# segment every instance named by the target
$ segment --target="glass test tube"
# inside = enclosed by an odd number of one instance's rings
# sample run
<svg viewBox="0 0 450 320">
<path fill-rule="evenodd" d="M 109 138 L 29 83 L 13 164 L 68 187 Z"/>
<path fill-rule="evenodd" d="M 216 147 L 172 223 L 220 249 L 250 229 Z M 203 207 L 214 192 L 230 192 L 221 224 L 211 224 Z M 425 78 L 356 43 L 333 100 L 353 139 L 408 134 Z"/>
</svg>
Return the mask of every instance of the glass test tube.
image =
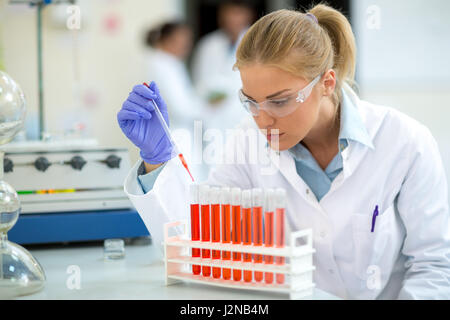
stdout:
<svg viewBox="0 0 450 320">
<path fill-rule="evenodd" d="M 199 194 L 201 210 L 201 242 L 210 242 L 210 215 L 209 192 L 209 186 L 205 185 L 200 185 L 199 190 Z M 211 267 L 207 266 L 202 266 L 202 276 L 209 277 L 211 273 Z M 201 249 L 201 257 L 205 259 L 211 257 L 211 253 L 209 249 Z"/>
<path fill-rule="evenodd" d="M 252 195 L 253 227 L 253 246 L 263 246 L 263 206 L 264 202 L 263 193 L 262 189 L 258 188 L 254 188 L 252 191 Z M 254 280 L 260 282 L 263 278 L 263 272 L 259 271 L 254 271 Z M 254 263 L 263 263 L 263 255 L 258 254 L 254 254 L 253 259 Z"/>
<path fill-rule="evenodd" d="M 230 205 L 231 199 L 231 193 L 230 188 L 225 187 L 221 189 L 220 202 L 221 202 L 222 218 L 222 243 L 231 243 L 231 209 Z M 231 279 L 231 268 L 222 268 L 223 279 L 227 280 Z M 231 260 L 231 255 L 230 251 L 222 251 L 222 260 Z"/>
<path fill-rule="evenodd" d="M 265 209 L 264 222 L 264 243 L 265 247 L 273 247 L 274 243 L 274 189 L 267 189 L 265 195 L 265 204 L 264 211 Z M 273 272 L 264 272 L 265 283 L 273 283 Z M 265 264 L 273 264 L 273 256 L 265 255 L 264 260 Z"/>
<path fill-rule="evenodd" d="M 232 208 L 232 244 L 241 244 L 241 188 L 232 188 L 231 190 L 232 204 L 231 202 Z M 237 269 L 233 269 L 233 280 L 240 281 L 242 276 L 242 270 Z M 232 257 L 233 261 L 241 261 L 241 252 L 234 252 Z"/>
<path fill-rule="evenodd" d="M 252 221 L 251 217 L 252 209 L 252 201 L 251 190 L 244 190 L 242 193 L 242 235 L 243 245 L 252 245 Z M 252 270 L 244 270 L 244 282 L 252 282 Z M 243 262 L 252 262 L 252 254 L 248 253 L 243 253 Z"/>
<path fill-rule="evenodd" d="M 200 227 L 199 204 L 199 187 L 196 183 L 190 186 L 190 201 L 191 223 L 191 241 L 200 241 Z M 193 274 L 198 275 L 201 273 L 201 269 L 199 265 L 192 265 L 192 270 Z M 192 257 L 200 257 L 200 248 L 192 248 Z"/>
<path fill-rule="evenodd" d="M 220 188 L 216 187 L 210 189 L 211 214 L 211 234 L 212 242 L 219 243 L 220 241 Z M 213 278 L 221 278 L 221 267 L 212 267 Z M 212 250 L 212 259 L 221 259 L 221 250 Z"/>
<path fill-rule="evenodd" d="M 286 191 L 281 188 L 277 188 L 275 192 L 276 203 L 275 204 L 276 208 L 275 215 L 276 228 L 275 243 L 276 248 L 283 248 L 285 245 L 285 218 L 286 196 Z M 276 282 L 279 284 L 283 284 L 285 280 L 285 274 L 276 274 Z M 277 256 L 279 257 L 275 257 L 275 264 L 280 265 L 284 265 L 285 261 L 285 257 L 281 257 Z"/>
</svg>

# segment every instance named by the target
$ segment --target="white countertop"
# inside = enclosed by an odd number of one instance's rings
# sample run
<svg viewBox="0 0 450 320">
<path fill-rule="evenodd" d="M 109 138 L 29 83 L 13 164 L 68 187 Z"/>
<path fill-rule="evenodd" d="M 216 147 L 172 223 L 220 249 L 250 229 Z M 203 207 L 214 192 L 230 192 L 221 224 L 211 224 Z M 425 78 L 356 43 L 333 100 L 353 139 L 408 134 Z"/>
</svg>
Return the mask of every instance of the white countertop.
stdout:
<svg viewBox="0 0 450 320">
<path fill-rule="evenodd" d="M 181 299 L 194 300 L 200 299 L 207 300 L 245 299 L 252 300 L 283 299 L 289 298 L 286 294 L 224 288 L 200 284 L 186 283 L 180 283 L 168 286 L 165 285 L 164 265 L 159 250 L 153 246 L 136 241 L 125 245 L 125 258 L 121 260 L 103 260 L 103 243 L 96 242 L 92 243 L 44 246 L 32 246 L 27 248 L 43 267 L 46 274 L 47 280 L 45 287 L 42 291 L 28 296 L 19 297 L 18 299 L 66 299 L 73 300 L 82 299 L 93 300 L 128 299 L 160 299 L 177 300 Z M 314 295 L 309 299 L 339 299 L 316 288 Z M 79 273 L 79 289 L 75 288 L 77 281 L 73 281 Z"/>
</svg>

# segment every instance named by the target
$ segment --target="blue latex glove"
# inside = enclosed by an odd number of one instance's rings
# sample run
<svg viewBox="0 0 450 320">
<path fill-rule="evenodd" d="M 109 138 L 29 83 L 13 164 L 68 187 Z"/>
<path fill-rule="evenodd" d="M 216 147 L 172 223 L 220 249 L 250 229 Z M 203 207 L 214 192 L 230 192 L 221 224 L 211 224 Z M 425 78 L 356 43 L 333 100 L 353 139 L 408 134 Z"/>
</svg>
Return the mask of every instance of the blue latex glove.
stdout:
<svg viewBox="0 0 450 320">
<path fill-rule="evenodd" d="M 120 127 L 129 140 L 140 149 L 140 156 L 146 163 L 153 164 L 158 164 L 163 163 L 174 157 L 173 147 L 162 126 L 155 112 L 153 104 L 151 100 L 155 101 L 164 118 L 169 126 L 168 112 L 166 104 L 160 95 L 159 90 L 156 83 L 152 82 L 148 88 L 144 85 L 138 85 L 134 86 L 126 101 L 123 103 L 122 108 L 117 115 L 118 122 Z"/>
</svg>

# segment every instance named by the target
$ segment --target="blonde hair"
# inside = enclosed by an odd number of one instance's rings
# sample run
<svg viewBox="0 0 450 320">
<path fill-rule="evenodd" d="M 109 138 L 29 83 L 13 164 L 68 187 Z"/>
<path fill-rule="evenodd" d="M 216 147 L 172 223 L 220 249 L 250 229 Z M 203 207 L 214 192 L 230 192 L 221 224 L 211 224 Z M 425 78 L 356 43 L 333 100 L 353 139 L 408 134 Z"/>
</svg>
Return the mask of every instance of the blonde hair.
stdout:
<svg viewBox="0 0 450 320">
<path fill-rule="evenodd" d="M 317 22 L 310 16 L 299 11 L 282 9 L 271 13 L 259 19 L 248 31 L 243 38 L 237 50 L 235 68 L 239 68 L 254 63 L 259 63 L 274 66 L 310 81 L 330 69 L 335 70 L 337 82 L 332 99 L 337 109 L 341 100 L 341 89 L 344 81 L 353 86 L 356 61 L 356 47 L 354 37 L 350 23 L 342 13 L 324 4 L 318 4 L 311 8 L 308 13 L 312 14 L 317 18 Z"/>
</svg>

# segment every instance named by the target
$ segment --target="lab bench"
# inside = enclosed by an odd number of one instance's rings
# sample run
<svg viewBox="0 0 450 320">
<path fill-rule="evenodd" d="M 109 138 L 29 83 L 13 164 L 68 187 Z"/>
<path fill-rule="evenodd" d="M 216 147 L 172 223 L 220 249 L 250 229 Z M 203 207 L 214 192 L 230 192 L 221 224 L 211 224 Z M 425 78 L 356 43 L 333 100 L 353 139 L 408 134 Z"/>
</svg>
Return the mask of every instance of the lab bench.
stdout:
<svg viewBox="0 0 450 320">
<path fill-rule="evenodd" d="M 44 290 L 34 294 L 17 298 L 27 300 L 31 299 L 70 300 L 84 299 L 89 300 L 103 300 L 128 299 L 139 300 L 143 299 L 166 300 L 268 300 L 288 299 L 285 294 L 223 288 L 191 283 L 182 283 L 166 286 L 165 281 L 164 265 L 161 252 L 158 248 L 141 239 L 126 242 L 125 249 L 125 258 L 118 260 L 105 260 L 103 254 L 103 242 L 96 242 L 25 246 L 39 262 L 45 271 L 47 280 Z M 320 300 L 333 300 L 338 298 L 317 288 L 309 299 Z"/>
</svg>

